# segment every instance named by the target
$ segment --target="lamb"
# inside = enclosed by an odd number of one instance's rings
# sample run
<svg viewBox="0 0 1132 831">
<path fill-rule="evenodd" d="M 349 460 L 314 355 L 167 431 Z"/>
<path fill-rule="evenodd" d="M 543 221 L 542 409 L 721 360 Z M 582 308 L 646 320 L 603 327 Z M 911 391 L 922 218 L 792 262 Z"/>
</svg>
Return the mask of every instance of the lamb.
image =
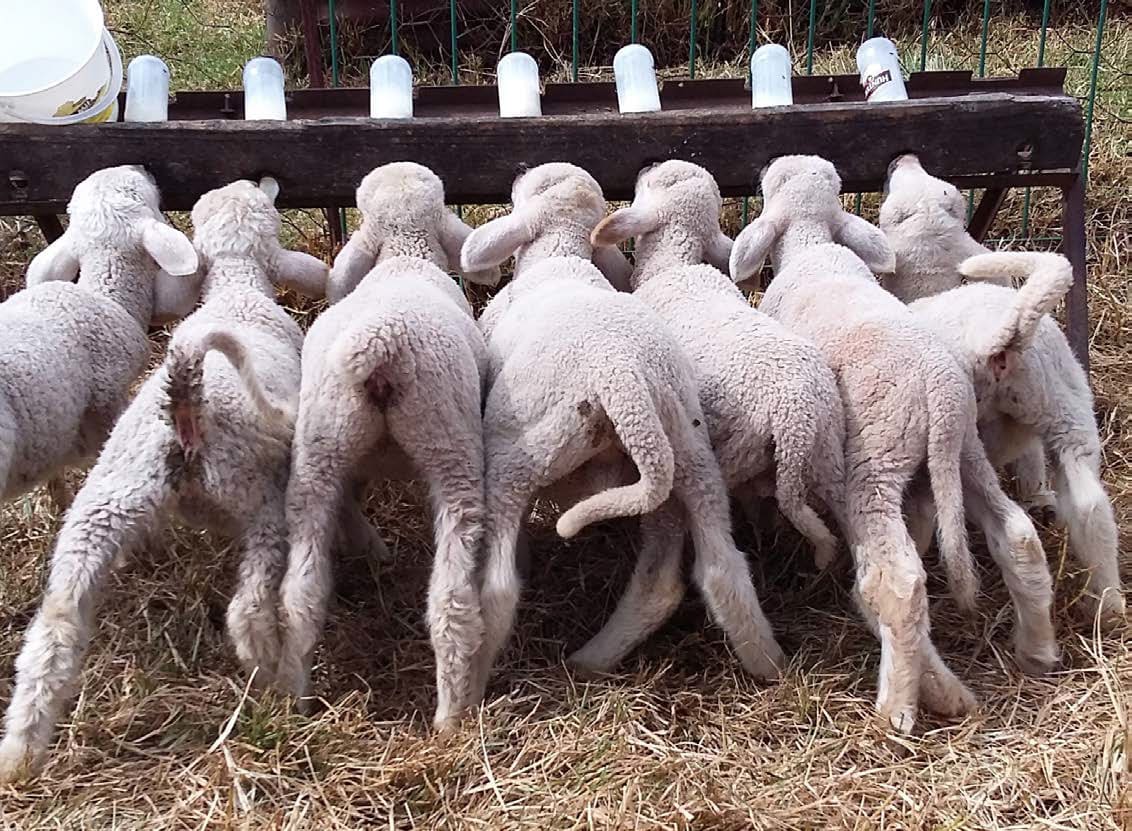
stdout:
<svg viewBox="0 0 1132 831">
<path fill-rule="evenodd" d="M 974 393 L 963 369 L 940 342 L 917 323 L 908 308 L 879 286 L 873 272 L 891 273 L 895 255 L 878 229 L 841 208 L 839 178 L 831 163 L 817 157 L 789 156 L 776 159 L 762 174 L 765 210 L 737 239 L 730 258 L 731 277 L 738 282 L 757 274 L 769 252 L 777 271 L 760 308 L 819 345 L 837 378 L 846 417 L 846 531 L 857 568 L 857 603 L 881 641 L 882 655 L 877 708 L 897 730 L 912 730 L 920 696 L 927 707 L 944 714 L 959 714 L 973 707 L 974 697 L 944 664 L 931 641 L 924 572 L 901 512 L 906 487 L 925 462 L 940 513 L 939 542 L 952 590 L 962 608 L 973 608 L 977 586 L 966 538 L 964 504 L 987 535 L 992 554 L 1004 572 L 1016 609 L 1015 652 L 1022 668 L 1036 673 L 1053 665 L 1059 657 L 1050 614 L 1052 583 L 1037 534 L 1025 513 L 1005 496 L 977 437 Z"/>
<path fill-rule="evenodd" d="M 1018 464 L 1019 484 L 1031 496 L 1044 490 L 1046 452 L 1054 463 L 1058 514 L 1068 523 L 1070 548 L 1089 571 L 1084 588 L 1106 624 L 1123 620 L 1125 607 L 1117 561 L 1118 537 L 1112 506 L 1099 476 L 1100 444 L 1087 377 L 1055 322 L 1042 313 L 1053 306 L 1072 284 L 1071 266 L 1063 256 L 1044 253 L 989 253 L 968 236 L 963 224 L 962 200 L 951 185 L 927 174 L 914 156 L 905 155 L 891 166 L 881 225 L 901 260 L 909 264 L 908 276 L 925 275 L 918 285 L 927 294 L 910 305 L 914 314 L 954 349 L 973 378 L 979 406 L 980 435 L 994 465 Z M 994 338 L 995 323 L 1024 308 L 1016 338 Z M 961 277 L 981 281 L 937 293 Z M 1007 287 L 1012 281 L 1029 277 L 1019 292 Z M 964 253 L 982 251 L 964 260 Z"/>
<path fill-rule="evenodd" d="M 159 210 L 159 193 L 153 180 L 142 167 L 130 165 L 99 170 L 77 185 L 67 210 L 71 220 L 65 233 L 32 260 L 27 273 L 27 287 L 0 305 L 0 499 L 12 499 L 69 468 L 93 459 L 128 400 L 130 386 L 144 370 L 150 353 L 147 329 L 154 316 L 168 317 L 181 311 L 184 295 L 194 291 L 197 258 L 189 239 L 166 224 Z M 61 478 L 51 480 L 51 493 L 60 509 L 68 500 Z"/>
<path fill-rule="evenodd" d="M 725 480 L 731 489 L 756 486 L 775 495 L 781 511 L 815 548 L 815 562 L 824 569 L 836 554 L 837 541 L 806 499 L 815 491 L 837 518 L 842 514 L 844 479 L 844 417 L 835 379 L 816 346 L 750 305 L 735 285 L 718 269 L 727 268 L 732 242 L 719 229 L 722 200 L 714 179 L 701 166 L 673 159 L 640 173 L 633 205 L 606 217 L 593 232 L 593 244 L 608 247 L 635 236 L 634 293 L 656 311 L 694 362 L 709 433 Z"/>
<path fill-rule="evenodd" d="M 337 507 L 353 501 L 343 493 L 346 486 L 380 476 L 394 478 L 420 476 L 428 483 L 433 511 L 436 551 L 428 598 L 428 622 L 437 665 L 437 725 L 449 724 L 468 704 L 467 668 L 482 636 L 475 568 L 483 521 L 483 430 L 481 420 L 481 385 L 487 366 L 486 349 L 468 301 L 444 269 L 458 266 L 460 247 L 471 230 L 445 206 L 443 184 L 429 169 L 412 163 L 396 163 L 377 168 L 364 178 L 356 194 L 364 221 L 337 258 L 329 280 L 336 302 L 313 323 L 302 349 L 302 381 L 286 510 L 291 548 L 281 592 L 284 641 L 279 673 L 281 687 L 301 699 L 307 695 L 314 648 L 325 621 L 331 587 L 329 549 Z M 498 281 L 498 269 L 467 272 L 467 278 L 490 285 Z"/>
<path fill-rule="evenodd" d="M 880 226 L 897 254 L 894 274 L 881 276 L 882 285 L 906 303 L 959 287 L 963 278 L 957 266 L 966 259 L 991 252 L 967 234 L 965 223 L 965 202 L 958 189 L 949 183 L 928 175 L 914 154 L 903 154 L 890 163 L 880 215 Z M 1049 487 L 1044 453 L 1038 442 L 1032 442 L 1010 466 L 1014 470 L 1020 502 L 1034 508 L 1053 509 L 1057 501 Z M 1011 287 L 1010 277 L 998 268 L 976 269 L 967 279 Z"/>
<path fill-rule="evenodd" d="M 990 252 L 965 231 L 966 202 L 958 189 L 949 183 L 927 175 L 915 154 L 898 156 L 889 166 L 879 224 L 895 252 L 895 266 L 892 273 L 879 276 L 881 285 L 905 303 L 958 287 L 962 281 L 957 265 L 965 259 Z M 1000 285 L 1010 286 L 1009 278 L 996 269 L 971 277 Z"/>
<path fill-rule="evenodd" d="M 482 700 L 490 670 L 509 633 L 520 591 L 514 555 L 522 522 L 532 497 L 591 464 L 614 472 L 624 455 L 636 466 L 640 480 L 589 495 L 563 513 L 556 522 L 559 535 L 569 539 L 590 523 L 617 516 L 642 515 L 643 547 L 629 588 L 656 600 L 640 617 L 627 616 L 620 606 L 608 626 L 616 634 L 604 647 L 603 664 L 623 653 L 668 617 L 683 595 L 678 563 L 686 526 L 690 528 L 696 552 L 694 576 L 713 615 L 728 634 L 746 670 L 760 678 L 776 677 L 784 657 L 760 608 L 745 561 L 731 539 L 726 490 L 710 445 L 690 363 L 660 320 L 638 297 L 616 291 L 590 261 L 589 233 L 605 212 L 600 186 L 583 170 L 567 164 L 536 167 L 520 176 L 513 186 L 514 213 L 476 229 L 465 243 L 461 260 L 466 268 L 496 264 L 515 252 L 518 277 L 491 300 L 479 321 L 488 344 L 490 385 L 484 414 L 486 521 L 481 602 L 485 635 L 475 663 L 472 704 Z M 585 648 L 570 660 L 585 662 Z"/>
<path fill-rule="evenodd" d="M 281 221 L 273 205 L 274 188 L 241 181 L 203 195 L 194 208 L 195 244 L 204 268 L 203 305 L 174 331 L 164 363 L 149 377 L 115 427 L 66 518 L 56 543 L 45 597 L 16 662 L 16 682 L 0 747 L 0 781 L 35 772 L 42 762 L 56 721 L 77 680 L 94 623 L 97 595 L 115 559 L 124 556 L 169 512 L 186 522 L 237 538 L 243 551 L 238 588 L 228 608 L 227 623 L 239 660 L 261 687 L 270 681 L 280 656 L 276 593 L 285 563 L 284 497 L 299 376 L 300 329 L 275 301 L 273 282 L 318 295 L 324 291 L 327 267 L 310 255 L 282 250 L 277 239 Z"/>
</svg>

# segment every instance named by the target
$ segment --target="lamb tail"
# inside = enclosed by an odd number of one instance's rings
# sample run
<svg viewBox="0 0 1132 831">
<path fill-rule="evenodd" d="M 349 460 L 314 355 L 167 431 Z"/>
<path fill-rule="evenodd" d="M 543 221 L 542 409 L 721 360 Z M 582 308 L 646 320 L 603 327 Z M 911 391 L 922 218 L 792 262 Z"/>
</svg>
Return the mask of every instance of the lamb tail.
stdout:
<svg viewBox="0 0 1132 831">
<path fill-rule="evenodd" d="M 353 383 L 363 386 L 371 401 L 381 410 L 395 397 L 398 386 L 408 382 L 415 374 L 415 364 L 410 343 L 411 333 L 417 327 L 408 314 L 396 313 L 361 321 L 347 329 L 335 342 L 328 357 L 328 364 L 336 367 Z"/>
<path fill-rule="evenodd" d="M 670 494 L 674 477 L 674 452 L 659 416 L 646 381 L 634 367 L 625 376 L 599 393 L 599 402 L 627 453 L 638 468 L 640 479 L 634 484 L 611 488 L 582 500 L 561 515 L 556 526 L 560 537 L 570 538 L 592 523 L 612 518 L 648 513 L 659 507 Z"/>
<path fill-rule="evenodd" d="M 973 280 L 1002 281 L 1026 278 L 1026 282 L 1017 292 L 1016 301 L 997 329 L 988 335 L 980 352 L 986 358 L 1008 351 L 1021 351 L 1028 346 L 1042 317 L 1053 310 L 1071 286 L 1073 280 L 1071 263 L 1063 256 L 1055 253 L 1009 252 L 995 252 L 973 256 L 963 261 L 959 267 L 960 273 Z"/>
<path fill-rule="evenodd" d="M 224 355 L 237 371 L 248 395 L 276 433 L 291 434 L 295 419 L 295 411 L 292 403 L 275 401 L 262 387 L 243 342 L 235 333 L 222 329 L 215 329 L 198 338 L 174 338 L 169 348 L 166 364 L 168 379 L 167 387 L 169 415 L 176 431 L 179 443 L 188 456 L 197 452 L 203 444 L 202 416 L 204 409 L 204 391 L 203 366 L 205 355 L 214 349 Z"/>
</svg>

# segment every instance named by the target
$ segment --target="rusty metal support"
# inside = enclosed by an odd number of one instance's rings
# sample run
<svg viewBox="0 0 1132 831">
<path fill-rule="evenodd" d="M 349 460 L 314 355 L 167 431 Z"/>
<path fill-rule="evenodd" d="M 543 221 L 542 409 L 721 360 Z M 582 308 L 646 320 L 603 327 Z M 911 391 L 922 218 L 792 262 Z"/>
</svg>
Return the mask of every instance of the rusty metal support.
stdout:
<svg viewBox="0 0 1132 831">
<path fill-rule="evenodd" d="M 58 216 L 54 214 L 35 214 L 34 217 L 37 224 L 46 240 L 49 244 L 60 238 L 64 234 L 64 229 Z"/>
<path fill-rule="evenodd" d="M 304 52 L 308 70 L 310 87 L 321 88 L 325 86 L 320 37 L 317 11 L 314 0 L 299 0 L 304 48 Z"/>
<path fill-rule="evenodd" d="M 1063 201 L 1063 253 L 1070 261 L 1073 271 L 1073 283 L 1067 296 L 1066 319 L 1067 334 L 1072 349 L 1087 374 L 1089 370 L 1089 328 L 1087 300 L 1085 216 L 1085 182 L 1083 176 L 1078 175 L 1070 186 L 1062 189 Z"/>
<path fill-rule="evenodd" d="M 972 216 L 968 228 L 968 233 L 979 242 L 983 242 L 990 230 L 1005 198 L 1008 189 L 1001 187 L 992 187 L 986 189 Z"/>
</svg>

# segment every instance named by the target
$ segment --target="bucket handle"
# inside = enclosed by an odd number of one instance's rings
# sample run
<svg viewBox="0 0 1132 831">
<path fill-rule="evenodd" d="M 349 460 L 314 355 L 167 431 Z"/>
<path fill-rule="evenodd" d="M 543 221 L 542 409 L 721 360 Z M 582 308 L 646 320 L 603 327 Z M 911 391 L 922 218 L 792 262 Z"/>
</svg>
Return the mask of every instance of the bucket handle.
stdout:
<svg viewBox="0 0 1132 831">
<path fill-rule="evenodd" d="M 104 111 L 120 93 L 123 81 L 123 66 L 120 52 L 108 29 L 103 29 L 102 46 L 110 59 L 111 76 L 103 94 L 95 103 L 82 112 L 52 119 L 48 122 L 42 122 L 24 118 L 7 106 L 0 104 L 6 116 L 18 121 L 27 123 L 48 123 L 58 125 L 72 124 L 84 121 Z"/>
</svg>

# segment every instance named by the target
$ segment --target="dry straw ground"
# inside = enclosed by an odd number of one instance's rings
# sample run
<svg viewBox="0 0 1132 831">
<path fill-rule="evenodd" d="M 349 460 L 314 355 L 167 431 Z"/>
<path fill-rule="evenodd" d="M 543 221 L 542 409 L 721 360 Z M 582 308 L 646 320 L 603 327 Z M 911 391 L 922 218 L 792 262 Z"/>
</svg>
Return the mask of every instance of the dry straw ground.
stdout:
<svg viewBox="0 0 1132 831">
<path fill-rule="evenodd" d="M 326 704 L 313 719 L 291 714 L 281 701 L 249 699 L 221 629 L 232 578 L 233 554 L 215 539 L 178 529 L 110 580 L 80 693 L 42 779 L 21 789 L 0 789 L 0 828 L 487 828 L 1132 828 L 1130 701 L 1132 652 L 1127 633 L 1100 636 L 1077 616 L 1075 568 L 1056 529 L 1041 529 L 1057 580 L 1057 620 L 1065 655 L 1064 668 L 1045 679 L 1024 678 L 1009 657 L 1010 607 L 996 572 L 984 559 L 982 615 L 972 623 L 960 619 L 937 581 L 932 584 L 934 631 L 944 655 L 980 696 L 981 711 L 956 724 L 925 717 L 913 738 L 888 734 L 871 720 L 878 651 L 851 608 L 844 579 L 816 575 L 797 538 L 770 525 L 741 531 L 767 611 L 792 659 L 782 683 L 764 689 L 745 677 L 693 593 L 670 623 L 614 676 L 591 683 L 572 678 L 560 660 L 598 627 L 624 583 L 634 544 L 632 524 L 611 525 L 564 545 L 541 516 L 536 519 L 531 570 L 515 636 L 480 717 L 447 741 L 430 736 L 431 658 L 422 617 L 430 538 L 419 491 L 376 487 L 369 506 L 396 556 L 389 566 L 351 559 L 340 564 L 337 596 L 317 668 L 316 687 Z M 1109 485 L 1126 540 L 1132 537 L 1132 328 L 1127 297 L 1132 208 L 1128 195 L 1132 25 L 1120 18 L 1110 22 L 1095 137 L 1088 211 L 1093 375 Z M 168 55 L 182 84 L 233 84 L 242 55 L 257 48 L 260 24 L 245 2 L 145 2 L 109 3 L 113 22 L 130 54 L 146 48 Z M 0 702 L 7 702 L 14 658 L 39 596 L 57 519 L 40 491 L 0 508 Z M 992 72 L 1029 65 L 1037 51 L 1031 20 L 994 19 L 989 53 Z M 40 239 L 27 220 L 3 223 L 0 297 L 14 290 Z M 1072 23 L 1051 31 L 1048 62 L 1074 64 L 1071 83 L 1080 92 L 1092 33 Z M 947 64 L 971 67 L 975 39 L 969 29 L 936 35 Z M 1033 236 L 1057 233 L 1056 195 L 1036 197 Z M 313 218 L 300 215 L 290 225 L 296 244 L 323 245 Z M 1017 234 L 1021 196 L 1014 196 L 995 232 Z M 850 59 L 845 49 L 819 53 L 819 67 L 845 67 Z"/>
</svg>

